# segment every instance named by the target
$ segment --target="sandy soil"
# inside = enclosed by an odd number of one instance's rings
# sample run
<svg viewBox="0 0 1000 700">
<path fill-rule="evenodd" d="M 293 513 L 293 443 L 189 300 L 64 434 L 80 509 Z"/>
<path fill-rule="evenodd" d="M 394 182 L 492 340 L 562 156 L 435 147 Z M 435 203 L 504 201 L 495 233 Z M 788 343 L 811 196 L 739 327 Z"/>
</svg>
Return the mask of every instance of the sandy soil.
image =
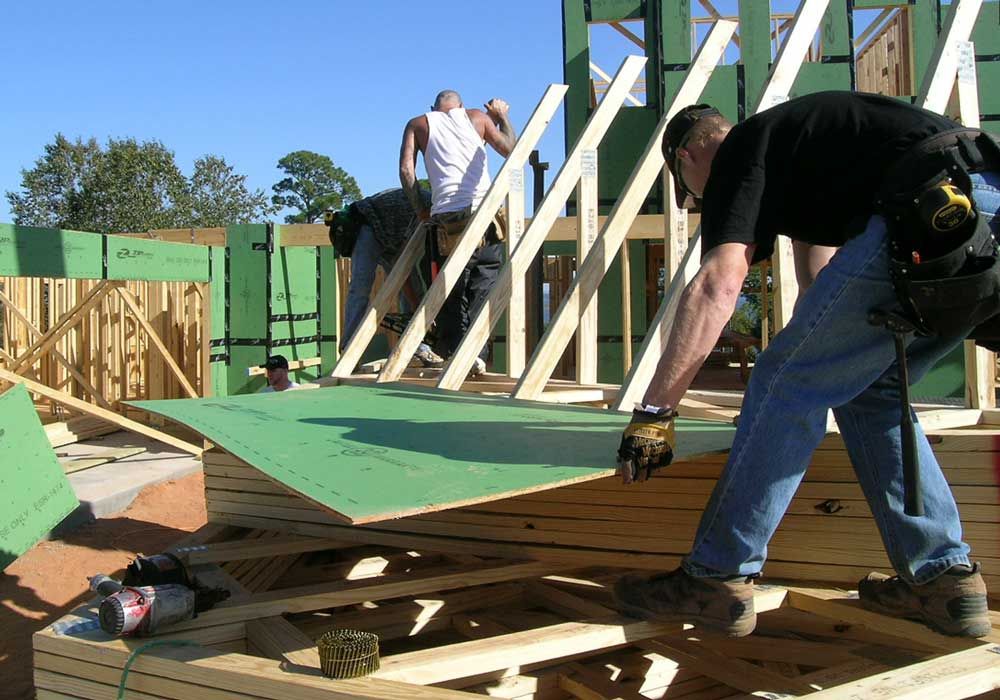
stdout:
<svg viewBox="0 0 1000 700">
<path fill-rule="evenodd" d="M 197 473 L 176 481 L 166 482 L 145 489 L 125 511 L 83 526 L 59 539 L 39 543 L 0 575 L 0 698 L 22 699 L 33 698 L 31 634 L 51 623 L 92 595 L 88 590 L 88 578 L 97 573 L 115 574 L 124 568 L 137 553 L 156 554 L 206 523 L 202 473 Z"/>
</svg>

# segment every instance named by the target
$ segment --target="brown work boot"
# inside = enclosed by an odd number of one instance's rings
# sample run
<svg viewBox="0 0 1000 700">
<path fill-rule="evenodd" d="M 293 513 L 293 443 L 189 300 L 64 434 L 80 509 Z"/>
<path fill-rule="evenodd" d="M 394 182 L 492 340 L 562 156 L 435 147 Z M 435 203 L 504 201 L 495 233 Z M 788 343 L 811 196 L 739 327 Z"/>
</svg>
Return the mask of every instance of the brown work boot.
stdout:
<svg viewBox="0 0 1000 700">
<path fill-rule="evenodd" d="M 674 619 L 680 621 L 696 623 L 719 630 L 732 637 L 740 637 L 750 634 L 756 626 L 752 577 L 737 577 L 727 580 L 707 578 L 694 578 L 679 568 L 670 572 L 653 575 L 630 574 L 622 577 L 614 584 L 614 598 L 624 612 L 638 618 Z"/>
<path fill-rule="evenodd" d="M 864 608 L 891 616 L 920 621 L 940 633 L 953 636 L 982 637 L 992 632 L 988 611 L 986 586 L 980 573 L 980 566 L 977 562 L 974 566 L 956 565 L 934 580 L 922 585 L 909 584 L 897 576 L 890 577 L 874 571 L 858 583 L 859 598 Z"/>
</svg>

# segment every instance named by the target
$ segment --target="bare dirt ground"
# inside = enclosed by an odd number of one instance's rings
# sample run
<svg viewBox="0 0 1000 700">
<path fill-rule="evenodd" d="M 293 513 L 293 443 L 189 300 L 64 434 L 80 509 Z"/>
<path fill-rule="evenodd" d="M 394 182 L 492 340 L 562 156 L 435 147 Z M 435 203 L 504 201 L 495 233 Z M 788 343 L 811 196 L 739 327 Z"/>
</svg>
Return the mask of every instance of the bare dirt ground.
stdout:
<svg viewBox="0 0 1000 700">
<path fill-rule="evenodd" d="M 199 473 L 146 488 L 125 511 L 85 525 L 59 539 L 39 543 L 0 574 L 0 699 L 33 699 L 31 635 L 60 617 L 90 597 L 87 578 L 99 572 L 113 575 L 123 569 L 138 553 L 151 554 L 159 553 L 183 537 L 206 523 L 203 476 Z"/>
</svg>

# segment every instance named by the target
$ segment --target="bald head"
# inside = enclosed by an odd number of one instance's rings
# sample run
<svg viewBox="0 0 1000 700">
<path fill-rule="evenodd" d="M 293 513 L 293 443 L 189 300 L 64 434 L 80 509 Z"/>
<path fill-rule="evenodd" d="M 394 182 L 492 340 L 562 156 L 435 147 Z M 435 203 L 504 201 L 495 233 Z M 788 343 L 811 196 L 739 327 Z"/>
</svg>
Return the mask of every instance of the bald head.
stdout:
<svg viewBox="0 0 1000 700">
<path fill-rule="evenodd" d="M 434 104 L 435 111 L 443 111 L 462 106 L 462 101 L 460 96 L 455 90 L 442 90 L 436 97 Z"/>
</svg>

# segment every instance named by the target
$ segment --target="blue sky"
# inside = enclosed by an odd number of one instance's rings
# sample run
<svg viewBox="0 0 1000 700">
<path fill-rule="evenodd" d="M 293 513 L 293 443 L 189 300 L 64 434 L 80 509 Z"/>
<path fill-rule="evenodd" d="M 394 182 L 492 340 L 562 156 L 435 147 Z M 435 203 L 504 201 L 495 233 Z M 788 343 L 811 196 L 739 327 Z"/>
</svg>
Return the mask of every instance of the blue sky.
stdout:
<svg viewBox="0 0 1000 700">
<path fill-rule="evenodd" d="M 2 90 L 6 108 L 0 112 L 0 192 L 19 189 L 21 168 L 30 168 L 57 132 L 73 137 L 157 139 L 175 152 L 180 168 L 190 175 L 194 159 L 209 153 L 222 156 L 255 187 L 267 191 L 281 177 L 275 162 L 291 150 L 306 149 L 326 154 L 356 178 L 365 195 L 396 185 L 399 141 L 406 119 L 426 110 L 440 88 L 458 89 L 468 106 L 478 106 L 495 95 L 507 99 L 516 128 L 521 128 L 548 84 L 562 81 L 561 1 L 557 0 L 507 0 L 501 4 L 476 0 L 433 0 L 417 3 L 394 0 L 260 1 L 86 2 L 44 0 L 38 3 L 7 3 L 4 9 L 5 69 Z M 630 44 L 610 30 L 592 38 L 602 68 L 612 74 Z M 561 111 L 539 145 L 543 159 L 558 167 L 564 151 Z M 0 203 L 0 223 L 13 220 L 5 197 Z M 720 0 L 715 4 L 725 13 L 736 0 Z M 797 2 L 774 2 L 774 6 L 796 7 Z"/>
<path fill-rule="evenodd" d="M 487 3 L 453 0 L 413 3 L 396 0 L 333 0 L 326 2 L 204 2 L 42 2 L 5 5 L 5 75 L 2 82 L 6 109 L 0 111 L 0 192 L 19 189 L 21 168 L 29 168 L 58 131 L 74 137 L 158 139 L 175 152 L 180 167 L 189 175 L 195 159 L 207 153 L 221 155 L 256 188 L 269 189 L 279 178 L 276 161 L 291 150 L 306 149 L 326 154 L 355 177 L 366 195 L 397 184 L 399 141 L 406 119 L 425 111 L 439 89 L 452 88 L 462 93 L 468 106 L 478 106 L 495 95 L 508 99 L 516 127 L 522 126 L 547 85 L 562 80 L 561 3 L 552 0 Z M 561 114 L 557 125 L 540 146 L 557 158 L 563 152 Z M 12 221 L 6 198 L 0 204 L 0 222 Z"/>
</svg>

